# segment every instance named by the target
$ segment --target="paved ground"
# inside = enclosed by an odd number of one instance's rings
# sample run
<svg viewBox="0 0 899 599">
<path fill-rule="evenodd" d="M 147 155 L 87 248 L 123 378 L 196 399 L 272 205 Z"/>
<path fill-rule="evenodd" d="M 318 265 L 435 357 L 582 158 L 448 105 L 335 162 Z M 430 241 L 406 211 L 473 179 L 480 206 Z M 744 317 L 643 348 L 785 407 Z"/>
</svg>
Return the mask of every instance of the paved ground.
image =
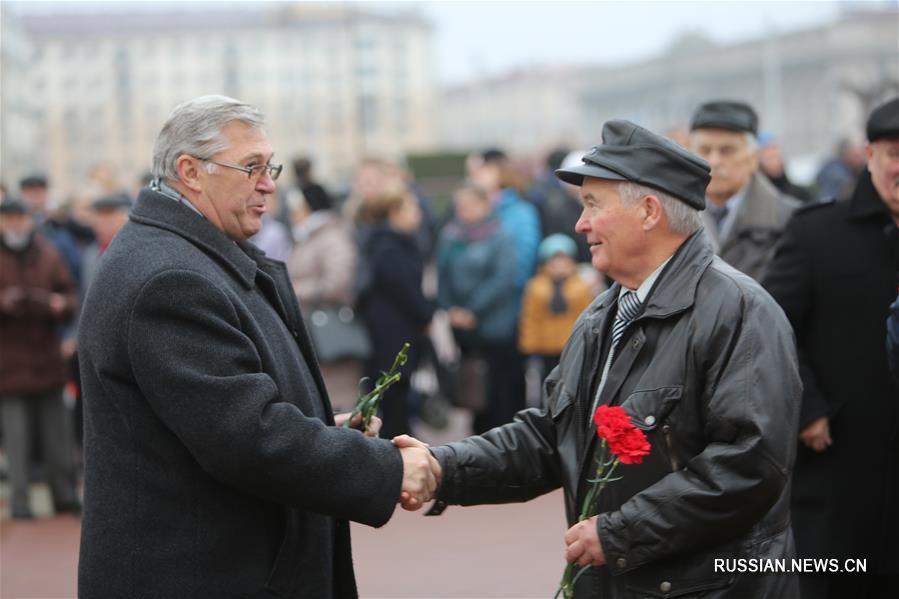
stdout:
<svg viewBox="0 0 899 599">
<path fill-rule="evenodd" d="M 534 599 L 551 597 L 562 570 L 563 536 L 565 529 L 561 491 L 525 504 L 463 508 L 451 507 L 439 518 L 424 517 L 421 512 L 409 513 L 399 509 L 387 525 L 378 530 L 358 525 L 353 526 L 354 559 L 360 593 L 363 598 L 472 599 L 487 598 Z M 0 599 L 58 599 L 75 597 L 78 543 L 81 521 L 70 516 L 52 517 L 49 496 L 45 485 L 35 484 L 32 490 L 32 507 L 39 518 L 33 521 L 0 520 Z M 455 413 L 448 429 L 440 432 L 423 429 L 418 431 L 421 438 L 435 443 L 464 436 L 468 423 L 463 414 Z M 6 488 L 0 484 L 0 514 L 6 518 Z"/>
</svg>

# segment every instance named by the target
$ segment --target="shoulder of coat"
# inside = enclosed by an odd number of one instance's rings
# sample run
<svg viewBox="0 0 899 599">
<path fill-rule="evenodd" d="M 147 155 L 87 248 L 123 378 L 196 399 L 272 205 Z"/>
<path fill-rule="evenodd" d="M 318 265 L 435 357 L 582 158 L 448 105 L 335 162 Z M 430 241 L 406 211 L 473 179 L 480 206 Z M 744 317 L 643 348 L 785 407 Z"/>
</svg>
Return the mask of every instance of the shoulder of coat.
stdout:
<svg viewBox="0 0 899 599">
<path fill-rule="evenodd" d="M 826 208 L 834 208 L 837 204 L 837 200 L 833 198 L 826 199 L 810 202 L 799 207 L 795 210 L 794 214 L 799 215 L 806 214 Z"/>
</svg>

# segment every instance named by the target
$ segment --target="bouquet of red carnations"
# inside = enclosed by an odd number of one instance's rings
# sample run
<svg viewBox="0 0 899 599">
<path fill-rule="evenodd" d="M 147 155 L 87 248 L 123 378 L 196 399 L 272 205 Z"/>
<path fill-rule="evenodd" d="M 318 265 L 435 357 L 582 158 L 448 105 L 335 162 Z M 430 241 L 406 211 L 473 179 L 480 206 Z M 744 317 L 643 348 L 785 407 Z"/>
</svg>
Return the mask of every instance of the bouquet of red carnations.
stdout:
<svg viewBox="0 0 899 599">
<path fill-rule="evenodd" d="M 602 405 L 596 410 L 593 419 L 597 427 L 597 434 L 600 439 L 600 446 L 596 456 L 596 470 L 595 477 L 589 480 L 591 486 L 584 500 L 578 520 L 580 522 L 596 515 L 599 496 L 606 485 L 621 478 L 611 478 L 618 464 L 640 464 L 644 456 L 649 454 L 651 447 L 643 432 L 632 424 L 623 407 Z M 553 599 L 561 594 L 564 599 L 572 599 L 574 591 L 574 584 L 581 575 L 592 566 L 586 565 L 575 573 L 576 564 L 570 562 L 566 567 L 559 587 Z"/>
</svg>

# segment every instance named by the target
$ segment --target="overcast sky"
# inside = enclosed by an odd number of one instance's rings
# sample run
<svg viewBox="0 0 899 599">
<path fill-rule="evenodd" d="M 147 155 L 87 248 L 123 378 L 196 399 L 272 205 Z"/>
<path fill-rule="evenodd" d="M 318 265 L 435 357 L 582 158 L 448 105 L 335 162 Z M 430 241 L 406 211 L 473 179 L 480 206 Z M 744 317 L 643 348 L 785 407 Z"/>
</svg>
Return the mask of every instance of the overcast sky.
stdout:
<svg viewBox="0 0 899 599">
<path fill-rule="evenodd" d="M 689 31 L 704 33 L 717 42 L 727 43 L 764 35 L 766 31 L 783 31 L 810 27 L 833 19 L 847 2 L 801 1 L 786 2 L 758 1 L 701 2 L 667 1 L 606 1 L 598 2 L 548 1 L 526 2 L 517 1 L 467 2 L 420 2 L 420 10 L 436 24 L 436 47 L 440 82 L 455 83 L 479 74 L 495 74 L 519 66 L 547 64 L 613 64 L 646 58 L 660 53 L 677 37 Z M 850 3 L 859 8 L 876 3 Z"/>
<path fill-rule="evenodd" d="M 510 0 L 489 2 L 446 0 L 423 2 L 355 2 L 374 10 L 421 12 L 434 25 L 437 79 L 442 84 L 460 83 L 473 77 L 500 74 L 519 67 L 559 64 L 619 64 L 657 55 L 685 32 L 703 33 L 719 43 L 730 43 L 763 35 L 769 31 L 786 31 L 811 27 L 831 20 L 845 9 L 862 10 L 896 4 L 896 0 L 812 1 L 635 1 L 532 1 Z M 45 11 L 61 5 L 68 8 L 86 5 L 79 2 L 29 2 L 16 7 L 31 12 Z M 90 2 L 91 10 L 122 10 L 122 2 Z M 159 2 L 153 5 L 131 3 L 135 9 L 173 8 L 171 3 Z M 233 5 L 235 10 L 246 10 L 245 2 L 242 6 Z"/>
</svg>

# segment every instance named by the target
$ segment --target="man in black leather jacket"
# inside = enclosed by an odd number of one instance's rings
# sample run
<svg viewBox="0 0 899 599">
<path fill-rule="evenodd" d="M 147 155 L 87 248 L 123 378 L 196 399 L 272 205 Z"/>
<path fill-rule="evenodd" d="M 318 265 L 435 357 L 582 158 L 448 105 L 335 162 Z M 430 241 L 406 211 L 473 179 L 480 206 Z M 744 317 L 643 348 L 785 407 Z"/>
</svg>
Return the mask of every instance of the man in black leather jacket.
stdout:
<svg viewBox="0 0 899 599">
<path fill-rule="evenodd" d="M 574 328 L 558 366 L 545 381 L 546 408 L 521 411 L 511 423 L 478 436 L 431 449 L 441 465 L 442 482 L 432 514 L 448 504 L 468 505 L 525 501 L 563 486 L 570 529 L 565 536 L 568 561 L 595 566 L 577 582 L 575 597 L 595 597 L 797 597 L 796 577 L 789 572 L 794 549 L 789 514 L 789 482 L 794 458 L 800 383 L 792 330 L 782 310 L 756 282 L 715 257 L 698 218 L 709 177 L 708 164 L 662 137 L 626 121 L 609 121 L 604 127 L 602 144 L 583 157 L 585 164 L 556 172 L 562 180 L 580 186 L 583 211 L 575 229 L 590 242 L 593 266 L 618 281 L 586 310 Z M 621 405 L 650 441 L 652 453 L 639 465 L 619 466 L 621 479 L 607 486 L 599 499 L 598 516 L 576 523 L 597 445 L 591 415 L 599 404 Z M 628 324 L 615 325 L 619 304 L 631 305 L 636 294 L 636 314 Z M 416 443 L 410 438 L 397 438 L 397 445 Z M 766 569 L 783 567 L 787 572 L 771 573 Z"/>
</svg>

